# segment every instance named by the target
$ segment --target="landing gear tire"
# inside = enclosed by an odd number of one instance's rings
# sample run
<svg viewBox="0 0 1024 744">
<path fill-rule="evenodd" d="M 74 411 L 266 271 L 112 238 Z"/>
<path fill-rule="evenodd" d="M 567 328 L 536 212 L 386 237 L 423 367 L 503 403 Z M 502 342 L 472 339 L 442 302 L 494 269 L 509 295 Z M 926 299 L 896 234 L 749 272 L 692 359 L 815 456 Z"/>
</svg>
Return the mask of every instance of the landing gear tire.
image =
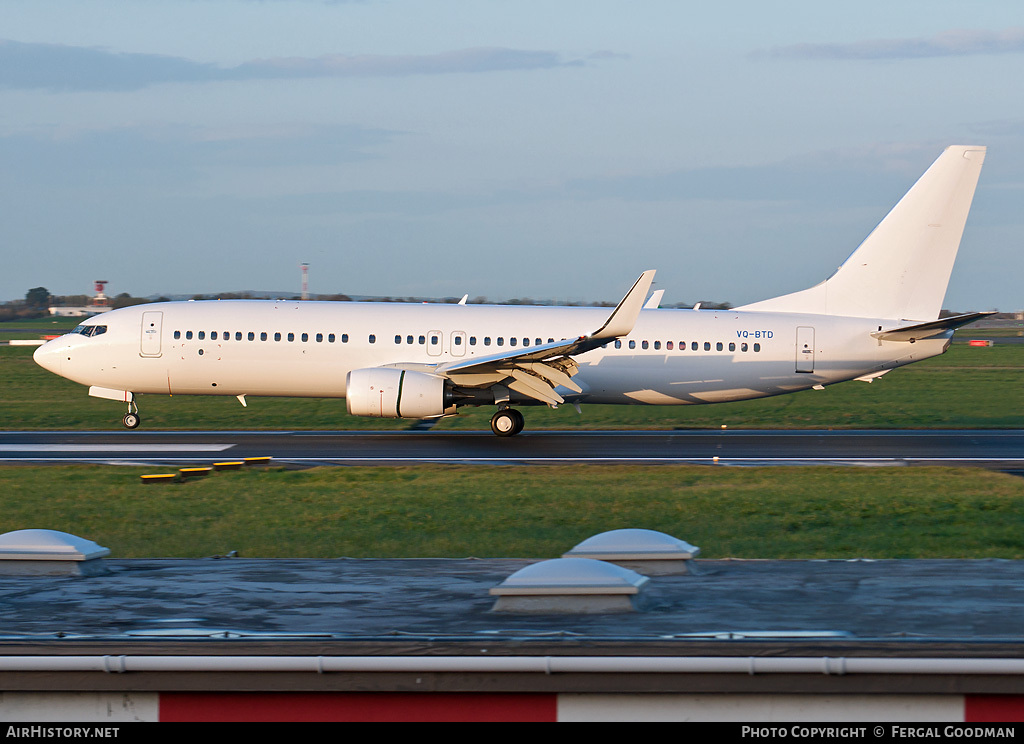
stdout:
<svg viewBox="0 0 1024 744">
<path fill-rule="evenodd" d="M 494 434 L 501 437 L 509 437 L 514 436 L 522 431 L 525 422 L 523 416 L 519 411 L 509 408 L 504 408 L 496 412 L 491 420 L 491 429 Z"/>
<path fill-rule="evenodd" d="M 124 426 L 129 429 L 136 429 L 140 424 L 140 416 L 136 413 L 129 412 L 124 416 L 123 421 Z"/>
</svg>

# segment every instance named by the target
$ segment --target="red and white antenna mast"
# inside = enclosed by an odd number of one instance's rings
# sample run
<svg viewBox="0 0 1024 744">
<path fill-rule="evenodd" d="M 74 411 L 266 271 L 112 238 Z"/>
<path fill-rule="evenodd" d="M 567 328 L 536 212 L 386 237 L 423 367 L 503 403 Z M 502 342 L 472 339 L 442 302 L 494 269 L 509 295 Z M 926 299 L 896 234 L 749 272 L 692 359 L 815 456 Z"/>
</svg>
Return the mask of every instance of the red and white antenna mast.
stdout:
<svg viewBox="0 0 1024 744">
<path fill-rule="evenodd" d="M 308 263 L 300 263 L 302 277 L 301 300 L 308 300 Z"/>
<path fill-rule="evenodd" d="M 107 280 L 95 280 L 94 284 L 96 295 L 93 297 L 92 306 L 106 306 L 108 303 L 108 299 L 104 292 L 105 285 L 109 283 Z"/>
</svg>

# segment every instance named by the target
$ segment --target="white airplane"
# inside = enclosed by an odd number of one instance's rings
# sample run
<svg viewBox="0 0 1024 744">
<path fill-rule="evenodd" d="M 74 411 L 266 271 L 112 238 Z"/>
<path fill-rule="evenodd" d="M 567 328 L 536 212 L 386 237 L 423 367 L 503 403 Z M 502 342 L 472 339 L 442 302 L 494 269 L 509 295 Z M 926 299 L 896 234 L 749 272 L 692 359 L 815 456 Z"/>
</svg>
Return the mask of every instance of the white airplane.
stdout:
<svg viewBox="0 0 1024 744">
<path fill-rule="evenodd" d="M 39 347 L 33 359 L 48 370 L 89 387 L 89 395 L 126 402 L 125 427 L 136 428 L 140 421 L 136 400 L 138 394 L 236 396 L 244 406 L 246 396 L 345 397 L 350 414 L 386 418 L 435 418 L 452 415 L 462 406 L 497 406 L 490 425 L 497 436 L 513 436 L 523 429 L 523 416 L 513 405 L 580 403 L 671 405 L 714 403 L 772 396 L 852 380 L 870 381 L 897 367 L 944 353 L 956 328 L 986 314 L 975 313 L 939 320 L 939 313 L 985 155 L 985 147 L 954 146 L 947 149 L 831 278 L 811 288 L 730 310 L 659 310 L 659 292 L 645 304 L 655 271 L 644 271 L 611 314 L 599 308 L 277 301 L 197 301 L 151 304 L 110 311 Z"/>
</svg>

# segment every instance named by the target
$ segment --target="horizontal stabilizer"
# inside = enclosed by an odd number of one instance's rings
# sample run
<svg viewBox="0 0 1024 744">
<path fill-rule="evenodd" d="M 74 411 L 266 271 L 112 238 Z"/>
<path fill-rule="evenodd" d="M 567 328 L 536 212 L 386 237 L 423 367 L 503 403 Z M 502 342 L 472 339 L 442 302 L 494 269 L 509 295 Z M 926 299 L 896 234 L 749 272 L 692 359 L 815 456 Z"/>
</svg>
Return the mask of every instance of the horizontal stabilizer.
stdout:
<svg viewBox="0 0 1024 744">
<path fill-rule="evenodd" d="M 874 332 L 870 334 L 879 340 L 912 343 L 917 340 L 938 336 L 987 316 L 994 314 L 994 312 L 976 312 L 944 318 L 934 321 Z"/>
</svg>

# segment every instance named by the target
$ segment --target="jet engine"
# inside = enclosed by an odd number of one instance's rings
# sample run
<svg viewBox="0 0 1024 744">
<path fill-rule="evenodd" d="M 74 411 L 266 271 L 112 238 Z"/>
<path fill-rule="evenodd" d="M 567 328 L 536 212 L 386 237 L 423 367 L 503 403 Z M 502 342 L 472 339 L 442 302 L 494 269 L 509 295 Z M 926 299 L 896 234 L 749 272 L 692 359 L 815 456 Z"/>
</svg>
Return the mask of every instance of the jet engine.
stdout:
<svg viewBox="0 0 1024 744">
<path fill-rule="evenodd" d="M 455 412 L 450 392 L 445 389 L 445 378 L 428 373 L 385 367 L 355 369 L 348 373 L 346 384 L 346 403 L 348 412 L 353 415 L 384 418 L 427 418 Z"/>
</svg>

